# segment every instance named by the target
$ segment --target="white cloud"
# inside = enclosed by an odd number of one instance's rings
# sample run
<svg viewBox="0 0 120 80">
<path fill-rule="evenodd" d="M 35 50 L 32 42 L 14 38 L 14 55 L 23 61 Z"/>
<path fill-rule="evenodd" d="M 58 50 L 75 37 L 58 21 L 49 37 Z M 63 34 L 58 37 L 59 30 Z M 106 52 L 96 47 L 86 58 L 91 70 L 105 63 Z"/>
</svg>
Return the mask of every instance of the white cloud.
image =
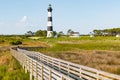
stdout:
<svg viewBox="0 0 120 80">
<path fill-rule="evenodd" d="M 27 22 L 28 18 L 27 16 L 23 16 L 21 20 L 20 21 L 20 22 L 25 23 Z"/>
<path fill-rule="evenodd" d="M 37 25 L 37 23 L 30 20 L 31 19 L 27 17 L 29 16 L 23 16 L 16 22 L 4 22 L 0 21 L 0 34 L 23 34 L 30 30 L 33 31 L 35 31 L 39 29 L 40 28 L 38 23 Z"/>
</svg>

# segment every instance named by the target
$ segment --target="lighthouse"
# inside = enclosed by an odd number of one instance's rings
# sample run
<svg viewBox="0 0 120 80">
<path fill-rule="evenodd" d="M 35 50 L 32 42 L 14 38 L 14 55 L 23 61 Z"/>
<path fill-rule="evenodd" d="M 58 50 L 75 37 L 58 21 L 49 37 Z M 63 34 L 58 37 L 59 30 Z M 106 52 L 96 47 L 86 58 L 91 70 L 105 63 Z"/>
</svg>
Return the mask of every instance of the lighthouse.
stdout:
<svg viewBox="0 0 120 80">
<path fill-rule="evenodd" d="M 49 6 L 47 10 L 48 10 L 48 17 L 47 30 L 47 37 L 49 38 L 53 37 L 53 29 L 52 16 L 52 8 L 50 3 Z"/>
</svg>

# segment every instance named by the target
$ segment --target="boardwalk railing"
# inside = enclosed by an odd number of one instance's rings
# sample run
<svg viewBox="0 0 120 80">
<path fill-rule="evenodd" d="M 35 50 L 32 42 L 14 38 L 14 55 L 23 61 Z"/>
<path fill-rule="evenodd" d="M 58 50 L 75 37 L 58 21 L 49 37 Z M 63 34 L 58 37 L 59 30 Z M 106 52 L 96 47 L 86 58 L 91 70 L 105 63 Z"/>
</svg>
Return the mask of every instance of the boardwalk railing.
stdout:
<svg viewBox="0 0 120 80">
<path fill-rule="evenodd" d="M 32 78 L 33 76 L 35 80 L 120 80 L 120 76 L 105 72 L 101 71 L 99 71 L 99 70 L 84 66 L 76 64 L 62 60 L 51 57 L 38 52 L 29 51 L 21 49 L 14 50 L 16 49 L 11 48 L 11 52 L 14 57 L 18 60 L 25 70 L 26 72 L 29 71 L 30 73 L 30 79 L 32 80 Z"/>
</svg>

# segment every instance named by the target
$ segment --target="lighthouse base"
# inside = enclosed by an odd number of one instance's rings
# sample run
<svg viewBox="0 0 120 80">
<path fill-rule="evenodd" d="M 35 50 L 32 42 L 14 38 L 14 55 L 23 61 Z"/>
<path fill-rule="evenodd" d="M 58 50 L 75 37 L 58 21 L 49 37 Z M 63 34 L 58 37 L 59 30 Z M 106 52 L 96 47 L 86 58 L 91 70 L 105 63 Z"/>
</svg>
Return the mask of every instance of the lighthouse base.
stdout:
<svg viewBox="0 0 120 80">
<path fill-rule="evenodd" d="M 54 31 L 47 31 L 47 37 L 50 38 L 54 37 L 53 32 Z"/>
</svg>

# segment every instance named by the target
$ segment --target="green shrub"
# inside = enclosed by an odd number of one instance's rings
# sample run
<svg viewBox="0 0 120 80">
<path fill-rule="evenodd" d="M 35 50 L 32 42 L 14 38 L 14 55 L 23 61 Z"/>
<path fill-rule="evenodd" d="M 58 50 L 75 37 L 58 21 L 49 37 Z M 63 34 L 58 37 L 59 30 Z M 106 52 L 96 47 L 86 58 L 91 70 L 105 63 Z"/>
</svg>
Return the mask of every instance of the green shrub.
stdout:
<svg viewBox="0 0 120 80">
<path fill-rule="evenodd" d="M 4 40 L 0 40 L 0 43 L 4 43 L 5 41 Z"/>
<path fill-rule="evenodd" d="M 12 45 L 18 45 L 22 44 L 22 41 L 21 41 L 17 40 L 19 41 L 13 41 L 9 43 Z"/>
</svg>

